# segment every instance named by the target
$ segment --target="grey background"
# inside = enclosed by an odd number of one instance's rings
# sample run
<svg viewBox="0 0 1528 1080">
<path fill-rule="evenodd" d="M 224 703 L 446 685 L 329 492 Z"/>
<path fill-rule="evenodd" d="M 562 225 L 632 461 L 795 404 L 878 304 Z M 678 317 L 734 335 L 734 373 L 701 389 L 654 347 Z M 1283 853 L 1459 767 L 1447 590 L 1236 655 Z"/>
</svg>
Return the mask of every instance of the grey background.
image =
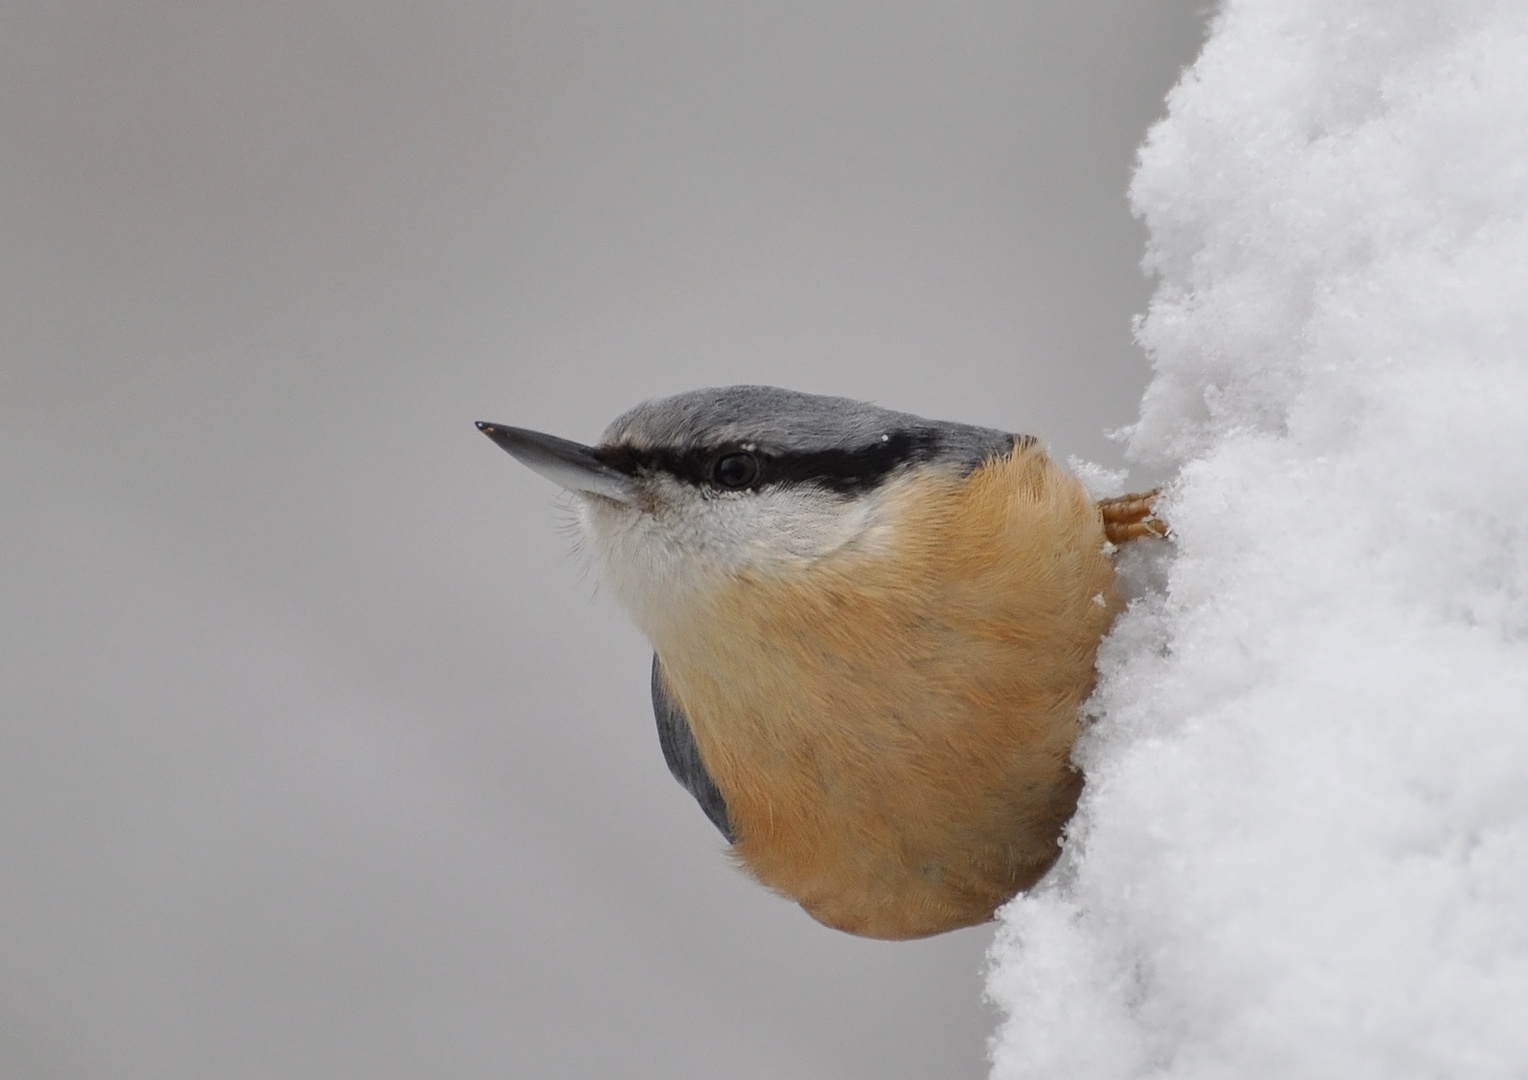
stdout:
<svg viewBox="0 0 1528 1080">
<path fill-rule="evenodd" d="M 714 831 L 662 767 L 646 699 L 647 649 L 583 574 L 552 490 L 473 431 L 472 419 L 504 420 L 586 440 L 636 400 L 709 383 L 770 382 L 1046 436 L 1059 452 L 1116 460 L 1103 431 L 1130 421 L 1146 372 L 1128 331 L 1148 292 L 1124 195 L 1133 148 L 1200 38 L 1200 12 L 1185 0 L 903 4 L 176 2 L 97 4 L 9 0 L 0 12 L 0 866 L 0 1070 L 8 1077 L 980 1077 L 991 1019 L 979 1004 L 985 929 L 907 945 L 860 941 L 824 930 L 729 867 Z"/>
</svg>

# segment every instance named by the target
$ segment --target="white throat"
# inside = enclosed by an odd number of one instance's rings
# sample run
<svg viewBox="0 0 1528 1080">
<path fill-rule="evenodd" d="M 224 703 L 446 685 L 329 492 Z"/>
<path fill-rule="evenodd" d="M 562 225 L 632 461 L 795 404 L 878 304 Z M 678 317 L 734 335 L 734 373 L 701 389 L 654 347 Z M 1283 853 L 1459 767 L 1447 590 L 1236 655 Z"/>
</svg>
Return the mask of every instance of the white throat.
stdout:
<svg viewBox="0 0 1528 1080">
<path fill-rule="evenodd" d="M 661 474 L 648 478 L 640 506 L 581 496 L 580 523 L 598 565 L 600 578 L 651 641 L 665 636 L 665 629 L 692 616 L 706 595 L 734 582 L 741 573 L 784 577 L 849 546 L 879 546 L 884 540 L 886 487 L 845 498 L 808 484 L 737 493 L 709 492 Z"/>
</svg>

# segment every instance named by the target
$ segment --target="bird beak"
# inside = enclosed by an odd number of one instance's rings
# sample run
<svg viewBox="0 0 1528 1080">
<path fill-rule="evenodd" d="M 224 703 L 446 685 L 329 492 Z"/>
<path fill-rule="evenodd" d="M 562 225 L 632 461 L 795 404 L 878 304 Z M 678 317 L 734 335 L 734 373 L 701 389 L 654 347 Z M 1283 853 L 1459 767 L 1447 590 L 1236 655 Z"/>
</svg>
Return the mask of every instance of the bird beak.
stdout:
<svg viewBox="0 0 1528 1080">
<path fill-rule="evenodd" d="M 570 491 L 599 495 L 623 503 L 635 502 L 637 488 L 631 477 L 598 460 L 594 448 L 535 431 L 478 421 L 476 427 L 502 448 L 534 471 Z"/>
</svg>

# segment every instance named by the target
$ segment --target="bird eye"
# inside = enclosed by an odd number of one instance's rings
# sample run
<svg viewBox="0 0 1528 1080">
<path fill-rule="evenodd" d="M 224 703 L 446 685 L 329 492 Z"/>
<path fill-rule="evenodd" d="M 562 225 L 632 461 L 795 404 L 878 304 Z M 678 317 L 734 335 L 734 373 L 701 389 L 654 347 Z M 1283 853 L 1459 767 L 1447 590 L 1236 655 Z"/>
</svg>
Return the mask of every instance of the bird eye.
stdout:
<svg viewBox="0 0 1528 1080">
<path fill-rule="evenodd" d="M 751 486 L 759 476 L 759 465 L 755 456 L 747 452 L 736 452 L 723 455 L 717 459 L 712 469 L 712 479 L 720 487 L 731 489 L 742 489 Z"/>
</svg>

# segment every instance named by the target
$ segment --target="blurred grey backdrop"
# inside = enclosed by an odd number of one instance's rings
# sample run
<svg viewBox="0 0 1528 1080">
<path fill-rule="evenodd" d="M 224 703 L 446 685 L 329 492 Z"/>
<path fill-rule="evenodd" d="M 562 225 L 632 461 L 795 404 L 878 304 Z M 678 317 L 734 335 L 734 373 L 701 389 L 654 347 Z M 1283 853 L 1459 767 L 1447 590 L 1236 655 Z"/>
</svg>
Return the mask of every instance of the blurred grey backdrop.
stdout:
<svg viewBox="0 0 1528 1080">
<path fill-rule="evenodd" d="M 0 1073 L 15 1078 L 972 1078 L 984 1075 L 983 929 L 910 945 L 861 941 L 826 931 L 731 868 L 711 827 L 663 768 L 647 703 L 648 650 L 584 575 L 551 488 L 478 435 L 473 419 L 504 420 L 587 440 L 636 400 L 701 385 L 765 381 L 1046 436 L 1060 453 L 1116 461 L 1103 431 L 1130 422 L 1146 373 L 1128 325 L 1149 294 L 1124 196 L 1133 149 L 1201 35 L 1193 0 L 773 4 L 141 0 L 115 4 L 10 0 L 0 12 L 0 736 Z"/>
</svg>

